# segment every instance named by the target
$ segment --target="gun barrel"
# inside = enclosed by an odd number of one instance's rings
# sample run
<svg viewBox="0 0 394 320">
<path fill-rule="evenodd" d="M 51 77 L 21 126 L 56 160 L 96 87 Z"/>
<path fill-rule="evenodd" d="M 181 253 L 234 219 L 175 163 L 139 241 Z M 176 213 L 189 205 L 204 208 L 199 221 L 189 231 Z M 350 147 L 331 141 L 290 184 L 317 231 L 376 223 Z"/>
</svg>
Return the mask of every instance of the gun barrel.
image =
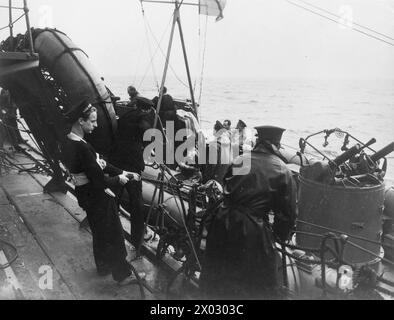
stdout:
<svg viewBox="0 0 394 320">
<path fill-rule="evenodd" d="M 375 162 L 386 156 L 390 153 L 394 151 L 394 142 L 393 142 L 388 145 L 375 153 L 369 157 L 373 160 Z"/>
<path fill-rule="evenodd" d="M 333 162 L 338 166 L 342 164 L 354 156 L 362 150 L 362 146 L 361 148 L 360 144 L 356 144 L 348 150 L 343 153 L 334 159 Z"/>
</svg>

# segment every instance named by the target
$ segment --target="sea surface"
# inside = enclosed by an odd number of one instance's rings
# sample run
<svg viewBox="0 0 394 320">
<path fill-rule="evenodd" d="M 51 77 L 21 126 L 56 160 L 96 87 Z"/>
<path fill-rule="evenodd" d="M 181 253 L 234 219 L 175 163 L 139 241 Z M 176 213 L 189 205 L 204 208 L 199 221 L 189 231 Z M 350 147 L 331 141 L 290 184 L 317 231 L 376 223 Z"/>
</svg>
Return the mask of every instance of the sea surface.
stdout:
<svg viewBox="0 0 394 320">
<path fill-rule="evenodd" d="M 249 135 L 254 136 L 253 127 L 259 125 L 275 125 L 286 128 L 282 141 L 286 147 L 298 149 L 298 140 L 326 129 L 338 128 L 349 133 L 364 143 L 374 137 L 377 141 L 371 148 L 378 150 L 394 141 L 394 79 L 300 79 L 296 78 L 276 79 L 250 79 L 206 78 L 203 82 L 201 94 L 199 81 L 196 86 L 196 101 L 200 103 L 199 111 L 200 123 L 208 137 L 212 134 L 214 124 L 217 120 L 222 121 L 230 119 L 234 128 L 240 118 L 248 125 Z M 157 89 L 158 83 L 151 78 L 119 77 L 106 77 L 106 84 L 115 94 L 126 100 L 127 96 L 126 90 L 128 85 L 134 85 L 141 95 L 151 98 L 157 95 Z M 324 134 L 320 134 L 308 140 L 317 148 L 333 159 L 340 151 L 344 137 L 334 134 L 329 137 L 327 147 L 323 147 L 324 139 Z M 190 98 L 189 91 L 184 82 L 169 78 L 166 83 L 169 94 L 178 99 L 186 99 Z M 391 185 L 394 181 L 394 152 L 388 158 L 388 167 L 386 178 Z M 349 147 L 357 142 L 350 139 Z"/>
</svg>

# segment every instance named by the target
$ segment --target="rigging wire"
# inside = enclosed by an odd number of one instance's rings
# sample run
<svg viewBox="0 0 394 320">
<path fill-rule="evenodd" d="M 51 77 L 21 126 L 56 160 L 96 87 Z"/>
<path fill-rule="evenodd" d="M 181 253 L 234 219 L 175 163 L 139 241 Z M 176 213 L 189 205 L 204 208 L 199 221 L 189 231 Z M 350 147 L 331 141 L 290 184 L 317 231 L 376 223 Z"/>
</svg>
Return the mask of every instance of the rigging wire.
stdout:
<svg viewBox="0 0 394 320">
<path fill-rule="evenodd" d="M 163 34 L 162 39 L 158 42 L 150 25 L 147 19 L 146 18 L 147 25 L 151 34 L 152 37 L 156 43 L 157 47 L 155 52 L 155 56 L 158 49 L 161 53 L 166 60 L 166 54 L 161 47 L 161 43 L 163 39 L 164 35 L 172 21 L 173 21 L 174 13 L 173 13 L 170 20 L 165 32 Z M 169 67 L 176 79 L 184 86 L 189 89 L 189 85 L 184 82 L 177 74 L 174 69 L 170 62 L 169 64 Z M 141 85 L 146 76 L 146 72 L 141 83 Z M 183 2 L 184 1 L 180 1 L 182 2 L 178 5 L 181 6 Z M 153 56 L 150 63 L 152 63 L 152 62 L 154 58 Z"/>
<path fill-rule="evenodd" d="M 203 87 L 204 74 L 205 66 L 206 48 L 207 30 L 208 20 L 208 16 L 206 16 L 205 21 L 204 40 L 204 45 L 202 57 L 202 62 L 200 78 L 200 82 L 199 87 L 200 87 L 198 101 L 198 106 L 202 105 L 201 104 L 202 95 Z M 198 108 L 199 112 L 199 118 L 201 118 L 201 110 L 202 109 Z"/>
<path fill-rule="evenodd" d="M 198 22 L 198 65 L 200 64 L 201 60 L 201 21 L 199 17 Z M 196 90 L 197 82 L 197 78 L 194 79 L 193 89 L 194 91 Z"/>
<path fill-rule="evenodd" d="M 319 10 L 327 13 L 340 19 L 342 19 L 342 17 L 329 11 L 325 9 L 308 2 L 303 0 L 298 0 L 298 1 L 315 8 Z M 373 29 L 362 25 L 352 21 L 352 25 L 353 24 L 360 27 L 375 33 L 391 40 L 394 40 L 394 38 L 391 37 L 384 34 Z"/>
<path fill-rule="evenodd" d="M 301 5 L 289 0 L 284 0 L 287 2 L 302 9 L 314 14 L 331 21 L 336 23 L 337 24 L 344 25 L 342 26 L 349 27 L 344 23 L 342 23 L 342 22 L 315 11 Z M 394 43 L 387 41 L 381 38 L 368 33 L 356 28 L 352 27 L 351 29 L 362 34 L 366 36 L 382 42 L 388 44 L 392 46 L 394 46 Z"/>
<path fill-rule="evenodd" d="M 151 64 L 153 64 L 153 61 L 159 49 L 161 49 L 161 47 L 160 46 L 164 38 L 165 34 L 166 34 L 171 23 L 172 18 L 171 18 L 168 23 L 166 28 L 163 33 L 159 42 L 155 36 L 147 19 L 145 19 L 145 22 L 152 36 L 155 41 L 157 46 L 153 55 L 150 60 L 149 64 L 144 74 L 140 83 L 140 87 L 141 86 L 149 70 Z"/>
<path fill-rule="evenodd" d="M 153 57 L 151 57 L 150 64 L 153 62 L 154 57 L 159 49 L 165 59 L 166 57 L 166 55 L 161 47 L 161 43 L 164 37 L 164 36 L 168 29 L 173 19 L 173 13 L 164 33 L 163 34 L 161 39 L 159 43 L 156 37 L 155 37 L 152 29 L 148 21 L 147 20 L 147 25 L 151 34 L 153 38 L 156 43 L 157 47 L 156 49 Z M 181 79 L 179 77 L 172 66 L 170 62 L 169 65 L 169 67 L 173 74 L 180 83 L 187 88 L 189 88 L 189 86 Z M 140 85 L 142 85 L 143 80 L 144 81 L 150 66 L 148 66 L 147 70 L 145 73 Z"/>
<path fill-rule="evenodd" d="M 0 31 L 4 30 L 8 28 L 12 28 L 16 22 L 17 22 L 27 14 L 24 13 L 22 14 L 16 19 L 7 25 L 3 27 L 0 28 Z"/>
<path fill-rule="evenodd" d="M 150 57 L 153 57 L 152 53 L 152 49 L 150 44 L 148 31 L 147 24 L 147 19 L 145 15 L 145 11 L 141 0 L 141 5 L 142 13 L 144 20 L 144 25 L 146 40 L 149 52 Z M 159 89 L 159 85 L 154 63 L 151 63 L 154 79 L 157 89 Z M 141 54 L 142 56 L 142 52 L 141 50 Z"/>
</svg>

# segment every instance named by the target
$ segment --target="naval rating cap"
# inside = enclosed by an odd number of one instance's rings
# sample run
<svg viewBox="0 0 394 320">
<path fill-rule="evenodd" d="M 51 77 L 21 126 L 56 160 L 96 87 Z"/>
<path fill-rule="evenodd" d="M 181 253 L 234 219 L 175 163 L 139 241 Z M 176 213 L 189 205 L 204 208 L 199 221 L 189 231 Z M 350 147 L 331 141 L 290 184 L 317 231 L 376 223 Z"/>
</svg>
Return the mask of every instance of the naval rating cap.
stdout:
<svg viewBox="0 0 394 320">
<path fill-rule="evenodd" d="M 240 120 L 239 120 L 236 126 L 236 129 L 242 129 L 247 127 L 247 126 L 244 121 Z"/>
<path fill-rule="evenodd" d="M 69 123 L 73 123 L 78 120 L 78 119 L 87 115 L 93 111 L 94 107 L 87 99 L 81 102 L 73 107 L 65 114 L 66 120 Z"/>
<path fill-rule="evenodd" d="M 267 140 L 274 144 L 276 144 L 280 143 L 283 133 L 286 129 L 274 126 L 266 125 L 262 126 L 259 126 L 255 127 L 257 134 L 256 136 L 261 140 Z"/>
</svg>

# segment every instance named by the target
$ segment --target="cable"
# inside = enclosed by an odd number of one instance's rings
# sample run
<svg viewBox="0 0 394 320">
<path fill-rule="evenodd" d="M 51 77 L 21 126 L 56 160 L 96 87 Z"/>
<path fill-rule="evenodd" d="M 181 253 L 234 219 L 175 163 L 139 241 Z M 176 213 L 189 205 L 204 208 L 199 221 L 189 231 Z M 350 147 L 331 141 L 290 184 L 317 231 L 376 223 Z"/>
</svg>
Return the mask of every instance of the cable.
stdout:
<svg viewBox="0 0 394 320">
<path fill-rule="evenodd" d="M 161 46 L 161 42 L 163 41 L 165 34 L 166 34 L 169 27 L 173 18 L 170 19 L 161 37 L 160 42 L 158 42 L 156 37 L 155 37 L 153 32 L 148 21 L 144 15 L 145 26 L 147 25 L 152 36 L 155 41 L 157 46 L 153 56 L 151 56 L 151 59 L 147 68 L 140 82 L 140 86 L 141 86 L 149 70 L 151 64 L 152 64 L 155 57 L 159 49 L 162 51 Z M 163 54 L 165 57 L 164 53 Z"/>
<path fill-rule="evenodd" d="M 289 0 L 284 0 L 287 2 L 302 9 L 319 16 L 336 23 L 347 27 L 347 25 L 336 20 L 319 13 L 303 6 L 293 2 Z M 364 35 L 377 40 L 383 42 L 392 46 L 394 46 L 394 43 L 384 40 L 378 37 L 374 36 L 359 29 L 353 28 L 351 28 L 351 29 Z"/>
<path fill-rule="evenodd" d="M 342 19 L 342 17 L 327 10 L 323 8 L 317 6 L 306 1 L 302 0 L 296 0 L 298 1 L 322 11 L 327 13 L 340 19 Z M 394 38 L 391 37 L 379 32 L 368 27 L 366 27 L 362 25 L 352 21 L 352 24 L 356 25 L 360 27 L 370 31 L 387 38 L 391 40 L 394 40 Z"/>
<path fill-rule="evenodd" d="M 204 33 L 204 47 L 203 51 L 202 62 L 200 78 L 200 90 L 198 100 L 198 104 L 200 107 L 201 103 L 202 93 L 204 73 L 205 67 L 206 46 L 207 32 L 207 30 L 208 16 L 206 16 L 206 21 Z M 199 118 L 201 118 L 201 110 L 199 107 Z M 197 113 L 197 110 L 196 111 Z"/>
<path fill-rule="evenodd" d="M 156 55 L 157 50 L 161 49 L 160 50 L 164 58 L 167 58 L 166 55 L 160 45 L 160 44 L 163 39 L 162 38 L 159 44 L 153 32 L 149 23 L 147 23 L 148 26 L 152 36 L 156 43 L 158 47 L 157 48 L 155 54 Z M 179 77 L 172 66 L 170 62 L 169 65 L 169 67 L 175 77 L 181 84 L 187 88 L 189 88 L 189 86 L 182 80 Z M 174 13 L 173 13 L 170 20 L 168 25 L 165 31 L 166 32 L 169 26 L 173 20 Z M 145 73 L 144 77 L 144 79 L 146 75 Z M 142 79 L 141 83 L 142 85 L 142 81 L 143 81 Z M 164 37 L 164 33 L 163 36 L 161 37 Z M 151 62 L 153 59 L 152 57 Z M 148 68 L 149 70 L 149 67 Z"/>
<path fill-rule="evenodd" d="M 8 263 L 0 265 L 0 269 L 5 269 L 9 267 L 15 262 L 18 257 L 18 255 L 16 247 L 10 243 L 4 240 L 0 239 L 0 243 L 5 244 L 5 245 L 10 247 L 15 253 L 13 257 L 11 259 L 10 258 Z"/>
<path fill-rule="evenodd" d="M 148 30 L 147 26 L 148 22 L 146 18 L 144 9 L 141 1 L 142 13 L 144 19 L 144 23 L 145 35 L 148 48 L 150 57 L 152 58 L 151 62 L 152 61 L 154 57 L 152 54 L 152 48 L 151 48 L 149 39 Z M 154 63 L 150 63 L 151 67 L 152 65 L 152 70 L 156 86 L 158 89 L 159 91 L 159 84 L 158 82 L 155 68 Z M 166 29 L 167 31 L 168 27 L 168 25 Z M 142 50 L 141 53 L 142 55 Z"/>
</svg>

